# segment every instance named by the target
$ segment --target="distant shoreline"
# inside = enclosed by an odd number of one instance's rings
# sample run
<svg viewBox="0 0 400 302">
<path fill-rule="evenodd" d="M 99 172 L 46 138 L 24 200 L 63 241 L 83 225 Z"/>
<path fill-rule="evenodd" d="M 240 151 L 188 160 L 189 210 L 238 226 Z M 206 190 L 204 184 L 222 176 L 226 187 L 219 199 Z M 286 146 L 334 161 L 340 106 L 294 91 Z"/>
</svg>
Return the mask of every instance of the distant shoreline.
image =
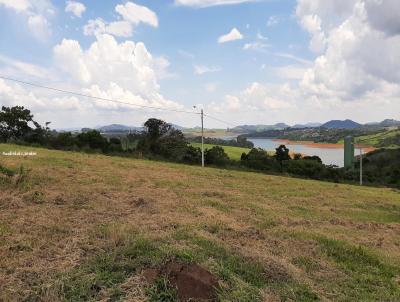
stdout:
<svg viewBox="0 0 400 302">
<path fill-rule="evenodd" d="M 344 145 L 343 144 L 325 143 L 317 143 L 310 141 L 294 141 L 286 139 L 272 139 L 273 141 L 280 142 L 284 143 L 288 145 L 302 145 L 313 148 L 337 149 L 343 149 Z M 367 146 L 358 144 L 356 144 L 356 148 L 360 148 L 360 147 L 367 153 L 375 150 L 377 149 L 371 146 Z"/>
</svg>

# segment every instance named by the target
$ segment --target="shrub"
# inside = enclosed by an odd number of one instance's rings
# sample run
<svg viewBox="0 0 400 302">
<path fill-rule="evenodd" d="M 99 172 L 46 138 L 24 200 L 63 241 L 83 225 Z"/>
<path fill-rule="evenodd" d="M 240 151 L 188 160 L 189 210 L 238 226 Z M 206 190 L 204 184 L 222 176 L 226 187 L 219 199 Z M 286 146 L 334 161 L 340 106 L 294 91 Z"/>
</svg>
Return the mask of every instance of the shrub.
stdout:
<svg viewBox="0 0 400 302">
<path fill-rule="evenodd" d="M 279 169 L 279 165 L 275 158 L 272 157 L 268 155 L 268 153 L 264 150 L 260 148 L 254 148 L 250 150 L 248 154 L 242 154 L 241 159 L 241 164 L 252 169 L 268 171 L 278 171 Z"/>
<path fill-rule="evenodd" d="M 323 176 L 323 172 L 325 168 L 325 166 L 321 163 L 315 160 L 311 160 L 303 159 L 304 160 L 286 161 L 285 162 L 284 167 L 287 172 L 289 173 L 316 179 L 321 179 Z"/>
<path fill-rule="evenodd" d="M 98 131 L 94 130 L 79 134 L 77 137 L 77 143 L 80 148 L 85 148 L 95 149 L 103 151 L 103 152 L 107 150 L 108 144 L 107 140 Z"/>
<path fill-rule="evenodd" d="M 186 149 L 186 151 L 183 157 L 183 161 L 187 163 L 189 163 L 196 164 L 201 162 L 201 152 L 200 148 L 197 148 L 189 145 Z"/>
<path fill-rule="evenodd" d="M 218 146 L 215 146 L 210 149 L 206 149 L 205 154 L 205 162 L 208 164 L 214 165 L 218 165 L 222 166 L 227 164 L 229 162 L 229 158 L 222 147 Z"/>
</svg>

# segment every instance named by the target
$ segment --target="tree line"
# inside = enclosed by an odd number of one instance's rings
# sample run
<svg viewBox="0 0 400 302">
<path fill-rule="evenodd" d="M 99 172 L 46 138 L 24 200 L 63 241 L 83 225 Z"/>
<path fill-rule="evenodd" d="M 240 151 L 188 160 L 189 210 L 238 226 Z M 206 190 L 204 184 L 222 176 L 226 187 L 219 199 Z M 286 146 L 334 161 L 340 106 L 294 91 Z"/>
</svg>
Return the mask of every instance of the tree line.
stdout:
<svg viewBox="0 0 400 302">
<path fill-rule="evenodd" d="M 57 132 L 49 128 L 49 122 L 42 126 L 34 120 L 33 114 L 27 108 L 16 106 L 11 108 L 3 106 L 0 112 L 0 141 L 41 146 L 54 149 L 127 156 L 170 161 L 189 164 L 200 164 L 202 155 L 200 148 L 192 146 L 180 130 L 162 120 L 151 118 L 145 122 L 143 131 L 130 134 L 123 139 L 128 143 L 125 143 L 118 137 L 105 137 L 95 130 L 90 130 L 77 134 L 69 132 Z M 205 164 L 234 169 L 243 169 L 275 174 L 287 174 L 314 179 L 338 182 L 353 182 L 358 180 L 358 173 L 357 169 L 350 170 L 333 166 L 324 165 L 318 156 L 303 156 L 299 154 L 290 155 L 289 149 L 284 145 L 280 145 L 273 155 L 262 149 L 253 147 L 248 153 L 243 153 L 239 161 L 231 160 L 221 146 L 215 146 L 205 150 Z M 366 182 L 400 187 L 400 149 L 396 150 L 379 150 L 368 155 L 363 160 Z M 237 143 L 247 145 L 247 140 L 243 139 Z M 216 143 L 214 139 L 205 141 Z"/>
</svg>

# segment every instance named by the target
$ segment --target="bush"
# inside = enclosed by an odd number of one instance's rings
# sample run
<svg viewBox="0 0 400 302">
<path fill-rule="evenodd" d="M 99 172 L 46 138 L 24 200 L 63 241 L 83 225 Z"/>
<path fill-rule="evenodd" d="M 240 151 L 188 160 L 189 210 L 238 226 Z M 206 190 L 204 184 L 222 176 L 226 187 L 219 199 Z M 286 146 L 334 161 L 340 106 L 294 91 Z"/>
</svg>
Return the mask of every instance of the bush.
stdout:
<svg viewBox="0 0 400 302">
<path fill-rule="evenodd" d="M 215 146 L 210 149 L 206 149 L 205 154 L 205 163 L 207 164 L 223 166 L 229 163 L 229 158 L 222 147 L 218 146 Z"/>
<path fill-rule="evenodd" d="M 260 148 L 254 148 L 250 150 L 248 154 L 243 153 L 241 157 L 241 164 L 249 168 L 258 170 L 271 171 L 279 171 L 280 167 L 276 159 L 268 155 L 268 153 L 264 150 Z"/>
<path fill-rule="evenodd" d="M 305 176 L 310 178 L 319 179 L 323 178 L 323 172 L 325 168 L 325 166 L 321 163 L 315 160 L 310 160 L 304 159 L 302 160 L 297 160 L 285 161 L 284 163 L 284 167 L 285 169 L 288 173 L 297 175 L 301 176 Z"/>
<path fill-rule="evenodd" d="M 74 145 L 76 145 L 77 141 L 72 135 L 71 132 L 67 132 L 63 133 L 60 133 L 50 137 L 49 139 L 49 143 L 50 147 L 61 150 L 69 150 L 73 149 Z"/>
<path fill-rule="evenodd" d="M 122 144 L 120 139 L 116 137 L 111 137 L 109 141 L 108 148 L 108 152 L 123 152 Z"/>
<path fill-rule="evenodd" d="M 94 130 L 79 134 L 77 137 L 77 145 L 81 148 L 85 149 L 89 149 L 100 150 L 104 152 L 107 150 L 108 144 L 107 139 L 102 136 L 98 131 Z"/>
<path fill-rule="evenodd" d="M 306 160 L 310 160 L 315 161 L 322 164 L 322 161 L 320 157 L 315 155 L 313 156 L 305 156 L 301 159 Z"/>
<path fill-rule="evenodd" d="M 201 149 L 197 147 L 198 148 L 189 145 L 186 149 L 186 151 L 183 157 L 183 161 L 187 163 L 196 164 L 202 163 L 201 162 Z"/>
</svg>

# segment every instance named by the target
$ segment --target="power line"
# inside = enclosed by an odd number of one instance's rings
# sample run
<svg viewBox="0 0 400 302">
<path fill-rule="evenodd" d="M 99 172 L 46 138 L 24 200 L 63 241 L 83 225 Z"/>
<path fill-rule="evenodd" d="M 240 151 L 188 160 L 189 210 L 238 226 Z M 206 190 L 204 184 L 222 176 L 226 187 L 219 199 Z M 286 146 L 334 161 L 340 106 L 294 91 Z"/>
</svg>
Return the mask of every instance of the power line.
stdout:
<svg viewBox="0 0 400 302">
<path fill-rule="evenodd" d="M 77 96 L 89 98 L 104 101 L 122 104 L 129 105 L 142 108 L 146 108 L 164 111 L 176 112 L 180 113 L 195 114 L 199 115 L 201 113 L 183 110 L 175 109 L 164 108 L 160 107 L 144 105 L 136 104 L 125 101 L 121 101 L 117 100 L 93 96 L 81 93 L 65 90 L 47 86 L 37 84 L 16 79 L 5 77 L 0 75 L 0 79 L 2 79 L 18 83 L 35 87 L 50 90 L 64 93 Z"/>
</svg>

